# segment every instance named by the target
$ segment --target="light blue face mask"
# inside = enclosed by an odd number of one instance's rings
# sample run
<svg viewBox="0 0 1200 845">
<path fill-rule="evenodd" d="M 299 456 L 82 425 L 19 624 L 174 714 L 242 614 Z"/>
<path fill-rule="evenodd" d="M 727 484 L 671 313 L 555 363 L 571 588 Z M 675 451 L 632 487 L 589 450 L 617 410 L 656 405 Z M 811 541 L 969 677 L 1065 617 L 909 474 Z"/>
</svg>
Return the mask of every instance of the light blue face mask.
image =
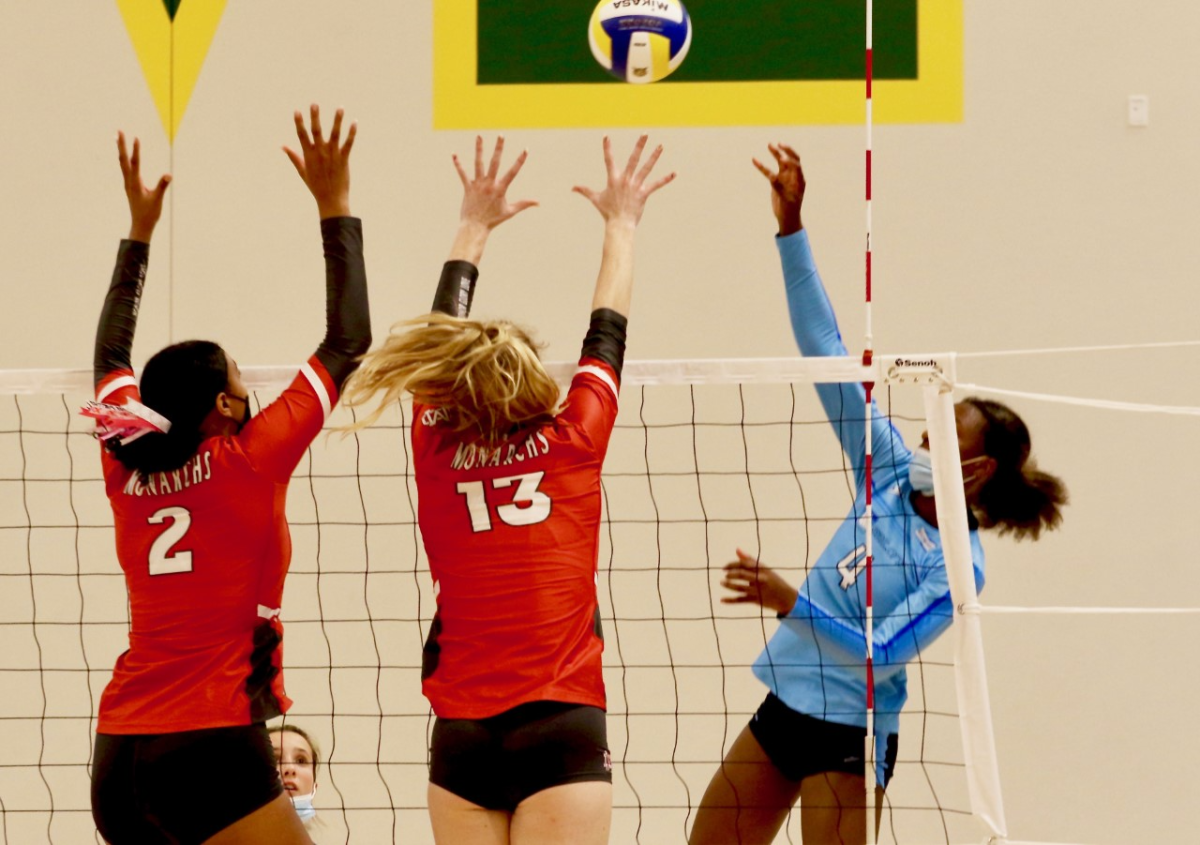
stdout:
<svg viewBox="0 0 1200 845">
<path fill-rule="evenodd" d="M 913 452 L 909 468 L 909 479 L 912 489 L 918 493 L 931 496 L 934 494 L 934 485 L 931 455 L 926 447 L 919 447 Z M 963 468 L 978 461 L 986 460 L 987 456 L 983 455 L 961 463 Z M 976 474 L 964 475 L 964 484 L 968 484 L 975 480 Z"/>
<path fill-rule="evenodd" d="M 315 817 L 316 811 L 313 805 L 316 790 L 314 785 L 313 791 L 306 795 L 302 796 L 290 796 L 294 808 L 301 821 L 305 823 Z"/>
<path fill-rule="evenodd" d="M 915 492 L 925 495 L 934 495 L 934 485 L 932 465 L 930 452 L 925 447 L 919 447 L 913 452 L 909 468 L 909 481 L 912 488 Z"/>
</svg>

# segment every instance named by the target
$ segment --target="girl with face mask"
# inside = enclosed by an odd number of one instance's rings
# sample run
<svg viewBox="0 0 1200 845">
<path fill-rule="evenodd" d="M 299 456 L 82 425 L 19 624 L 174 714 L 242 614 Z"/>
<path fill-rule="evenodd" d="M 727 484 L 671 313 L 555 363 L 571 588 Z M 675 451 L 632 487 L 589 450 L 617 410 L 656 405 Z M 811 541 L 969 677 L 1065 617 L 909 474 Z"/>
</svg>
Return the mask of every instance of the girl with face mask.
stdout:
<svg viewBox="0 0 1200 845">
<path fill-rule="evenodd" d="M 306 731 L 297 726 L 285 723 L 268 731 L 284 790 L 306 830 L 311 831 L 320 824 L 314 804 L 317 788 L 317 772 L 320 760 L 318 746 Z"/>
<path fill-rule="evenodd" d="M 864 750 L 866 733 L 865 534 L 862 524 L 867 484 L 873 487 L 874 566 L 872 572 L 876 761 L 876 828 L 897 755 L 899 714 L 906 699 L 905 666 L 952 624 L 952 607 L 933 495 L 933 475 L 925 437 L 915 453 L 906 447 L 898 431 L 872 406 L 873 473 L 865 478 L 865 390 L 858 384 L 817 384 L 817 393 L 855 475 L 857 494 L 851 510 L 798 589 L 741 549 L 726 569 L 724 603 L 754 603 L 777 612 L 782 623 L 754 665 L 755 675 L 770 689 L 765 701 L 730 749 L 706 790 L 689 841 L 694 845 L 770 843 L 798 800 L 804 843 L 862 843 L 866 841 Z M 1061 480 L 1037 470 L 1030 456 L 1030 434 L 1016 413 L 1000 403 L 969 397 L 955 407 L 976 588 L 983 589 L 984 559 L 978 528 L 993 528 L 1021 539 L 1058 526 L 1067 495 Z M 770 147 L 778 170 L 753 162 L 770 182 L 790 315 L 799 348 L 805 356 L 846 356 L 833 311 L 816 270 L 800 214 L 805 185 L 797 153 L 783 145 Z"/>
</svg>

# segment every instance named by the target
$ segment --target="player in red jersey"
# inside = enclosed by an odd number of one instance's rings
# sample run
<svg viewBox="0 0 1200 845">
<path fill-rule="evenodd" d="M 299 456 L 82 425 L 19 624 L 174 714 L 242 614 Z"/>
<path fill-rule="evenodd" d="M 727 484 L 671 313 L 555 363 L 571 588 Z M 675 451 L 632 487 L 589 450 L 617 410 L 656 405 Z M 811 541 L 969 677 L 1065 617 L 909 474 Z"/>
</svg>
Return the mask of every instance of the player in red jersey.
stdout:
<svg viewBox="0 0 1200 845">
<path fill-rule="evenodd" d="M 326 262 L 326 338 L 282 395 L 251 418 L 248 395 L 236 363 L 215 342 L 190 341 L 167 347 L 150 358 L 137 382 L 129 356 L 151 239 L 170 176 L 148 190 L 141 181 L 138 140 L 128 156 L 123 134 L 117 140 L 132 221 L 129 238 L 122 242 L 97 331 L 94 366 L 96 400 L 84 412 L 98 419 L 105 487 L 113 510 L 118 559 L 125 575 L 131 610 L 129 647 L 118 660 L 100 704 L 92 787 L 92 811 L 99 831 L 109 843 L 306 843 L 311 842 L 282 787 L 264 721 L 288 709 L 281 671 L 280 603 L 291 550 L 284 510 L 289 477 L 337 401 L 339 389 L 371 342 L 360 221 L 350 216 L 348 158 L 357 129 L 351 125 L 342 144 L 340 109 L 326 141 L 315 104 L 311 111 L 311 139 L 300 112 L 294 114 L 300 150 L 286 152 L 318 203 Z"/>
<path fill-rule="evenodd" d="M 399 324 L 386 343 L 368 357 L 345 390 L 348 404 L 362 404 L 382 390 L 385 405 L 406 391 L 413 395 L 412 437 L 421 529 L 439 604 L 424 654 L 424 690 L 437 716 L 432 739 L 429 805 L 435 840 L 440 843 L 606 843 L 611 819 L 611 767 L 605 731 L 601 633 L 596 590 L 601 468 L 615 420 L 631 292 L 634 233 L 647 198 L 675 175 L 647 182 L 661 146 L 638 168 L 647 139 L 643 135 L 623 169 L 614 164 L 608 140 L 603 143 L 608 180 L 604 191 L 574 188 L 593 202 L 605 220 L 603 254 L 581 358 L 565 400 L 541 364 L 531 337 L 508 322 L 467 319 L 482 250 L 491 229 L 532 203 L 508 203 L 505 192 L 525 161 L 524 154 L 500 177 L 501 139 L 485 172 L 481 139 L 477 140 L 474 178 L 454 160 L 465 190 L 460 226 L 429 316 Z"/>
</svg>

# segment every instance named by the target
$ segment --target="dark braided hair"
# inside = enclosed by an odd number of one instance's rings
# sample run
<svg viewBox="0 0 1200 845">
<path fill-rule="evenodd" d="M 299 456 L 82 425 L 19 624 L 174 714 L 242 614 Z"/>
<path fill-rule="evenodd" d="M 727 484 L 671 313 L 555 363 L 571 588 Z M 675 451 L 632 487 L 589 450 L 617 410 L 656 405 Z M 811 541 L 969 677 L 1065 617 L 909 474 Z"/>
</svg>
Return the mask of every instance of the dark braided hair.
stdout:
<svg viewBox="0 0 1200 845">
<path fill-rule="evenodd" d="M 1040 471 L 1031 457 L 1031 441 L 1028 429 L 1022 419 L 1011 409 L 1002 403 L 977 397 L 969 397 L 963 400 L 978 410 L 984 418 L 983 445 L 985 454 L 997 461 L 996 471 L 980 491 L 974 510 L 980 525 L 985 528 L 996 527 L 1001 534 L 1010 533 L 1018 540 L 1028 537 L 1036 540 L 1043 529 L 1054 530 L 1062 521 L 1061 509 L 1068 502 L 1068 493 L 1062 480 L 1056 476 Z"/>
<path fill-rule="evenodd" d="M 144 479 L 150 473 L 167 472 L 181 468 L 196 454 L 204 437 L 199 428 L 214 406 L 216 397 L 228 387 L 228 363 L 224 350 L 217 344 L 210 341 L 191 340 L 171 345 L 158 352 L 147 362 L 140 379 L 141 402 L 169 420 L 172 425 L 167 433 L 151 432 L 125 445 L 108 445 L 115 457 L 128 469 L 139 472 Z"/>
</svg>

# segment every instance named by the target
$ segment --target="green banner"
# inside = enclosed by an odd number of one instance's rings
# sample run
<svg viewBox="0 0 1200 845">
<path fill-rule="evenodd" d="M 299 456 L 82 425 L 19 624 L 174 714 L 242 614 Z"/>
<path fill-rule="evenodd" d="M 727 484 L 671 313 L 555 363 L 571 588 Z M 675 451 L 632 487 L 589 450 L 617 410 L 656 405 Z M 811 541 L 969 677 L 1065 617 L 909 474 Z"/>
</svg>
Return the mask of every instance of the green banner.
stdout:
<svg viewBox="0 0 1200 845">
<path fill-rule="evenodd" d="M 692 82 L 722 82 L 852 80 L 864 78 L 866 4 L 861 0 L 684 0 L 692 22 L 692 43 L 682 67 L 658 85 Z M 587 39 L 588 22 L 597 0 L 553 0 L 518 5 L 506 0 L 477 0 L 477 85 L 498 85 L 565 83 L 625 84 L 608 75 L 592 58 Z M 874 74 L 876 79 L 911 80 L 918 78 L 918 0 L 876 0 L 874 7 Z"/>
</svg>

